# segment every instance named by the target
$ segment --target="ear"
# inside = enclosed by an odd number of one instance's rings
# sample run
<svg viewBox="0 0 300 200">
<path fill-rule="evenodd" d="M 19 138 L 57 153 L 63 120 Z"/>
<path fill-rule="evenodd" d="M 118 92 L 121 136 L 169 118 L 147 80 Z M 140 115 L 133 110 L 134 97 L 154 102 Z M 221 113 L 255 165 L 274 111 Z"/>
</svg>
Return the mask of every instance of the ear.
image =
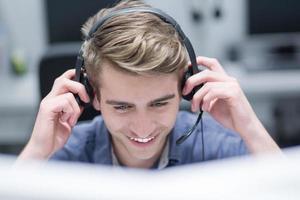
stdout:
<svg viewBox="0 0 300 200">
<path fill-rule="evenodd" d="M 93 102 L 92 103 L 95 110 L 100 111 L 100 100 L 98 99 L 98 95 L 94 94 Z"/>
</svg>

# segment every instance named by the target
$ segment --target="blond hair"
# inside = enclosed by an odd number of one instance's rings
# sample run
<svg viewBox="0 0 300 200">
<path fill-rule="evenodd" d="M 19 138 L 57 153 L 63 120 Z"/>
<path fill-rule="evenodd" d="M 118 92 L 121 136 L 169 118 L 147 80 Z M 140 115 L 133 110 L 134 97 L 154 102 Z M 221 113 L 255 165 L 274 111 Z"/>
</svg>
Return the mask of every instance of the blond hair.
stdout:
<svg viewBox="0 0 300 200">
<path fill-rule="evenodd" d="M 82 49 L 87 73 L 91 83 L 96 90 L 99 86 L 99 77 L 102 67 L 101 63 L 107 62 L 117 69 L 126 72 L 139 75 L 143 74 L 160 73 L 169 73 L 178 72 L 187 65 L 187 56 L 186 51 L 178 34 L 172 25 L 163 21 L 158 17 L 149 13 L 136 12 L 112 17 L 101 26 L 94 34 L 92 38 L 85 42 Z M 150 7 L 149 5 L 137 0 L 122 1 L 113 7 L 108 9 L 102 9 L 94 16 L 87 20 L 82 29 L 82 33 L 86 37 L 94 24 L 102 17 L 114 11 L 125 8 L 142 7 Z"/>
</svg>

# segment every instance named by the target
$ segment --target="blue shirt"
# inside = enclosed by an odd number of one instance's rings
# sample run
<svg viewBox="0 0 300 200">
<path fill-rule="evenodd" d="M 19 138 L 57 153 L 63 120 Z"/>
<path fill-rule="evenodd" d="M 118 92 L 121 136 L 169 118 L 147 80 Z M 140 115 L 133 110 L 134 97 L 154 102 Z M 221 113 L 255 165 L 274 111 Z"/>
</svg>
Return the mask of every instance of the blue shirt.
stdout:
<svg viewBox="0 0 300 200">
<path fill-rule="evenodd" d="M 204 141 L 202 142 L 201 131 L 201 122 L 197 127 L 190 137 L 180 145 L 176 145 L 176 141 L 182 134 L 186 132 L 194 125 L 197 116 L 191 113 L 184 111 L 180 111 L 177 116 L 174 128 L 172 130 L 168 138 L 169 142 L 168 162 L 167 167 L 187 164 L 236 156 L 243 155 L 248 153 L 246 146 L 238 134 L 233 132 L 230 130 L 223 127 L 208 115 L 203 115 L 203 135 Z M 111 140 L 110 135 L 101 116 L 96 116 L 91 122 L 85 123 L 75 126 L 70 137 L 64 147 L 55 153 L 51 158 L 51 160 L 61 160 L 108 165 L 112 165 L 112 161 Z M 202 156 L 202 144 L 204 145 L 204 159 Z"/>
</svg>

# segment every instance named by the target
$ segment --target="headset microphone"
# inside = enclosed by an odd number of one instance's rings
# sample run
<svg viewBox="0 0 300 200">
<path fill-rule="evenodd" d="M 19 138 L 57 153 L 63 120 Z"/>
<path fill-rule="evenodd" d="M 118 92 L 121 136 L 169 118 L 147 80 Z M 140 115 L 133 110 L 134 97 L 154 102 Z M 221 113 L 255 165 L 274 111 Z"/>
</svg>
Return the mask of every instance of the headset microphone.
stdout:
<svg viewBox="0 0 300 200">
<path fill-rule="evenodd" d="M 191 129 L 176 140 L 176 144 L 178 145 L 184 142 L 193 132 L 202 118 L 203 111 L 201 110 L 196 121 L 196 122 Z M 202 134 L 203 136 L 203 133 Z"/>
</svg>

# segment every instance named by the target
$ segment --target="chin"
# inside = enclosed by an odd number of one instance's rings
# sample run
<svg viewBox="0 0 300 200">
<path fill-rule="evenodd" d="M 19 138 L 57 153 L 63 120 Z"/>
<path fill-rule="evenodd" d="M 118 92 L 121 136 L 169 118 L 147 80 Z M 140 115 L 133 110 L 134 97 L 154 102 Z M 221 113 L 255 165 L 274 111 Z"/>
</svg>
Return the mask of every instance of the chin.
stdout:
<svg viewBox="0 0 300 200">
<path fill-rule="evenodd" d="M 131 156 L 137 159 L 142 160 L 148 160 L 156 156 L 157 154 L 157 152 L 153 151 L 145 150 L 147 151 L 137 151 L 131 152 Z"/>
</svg>

